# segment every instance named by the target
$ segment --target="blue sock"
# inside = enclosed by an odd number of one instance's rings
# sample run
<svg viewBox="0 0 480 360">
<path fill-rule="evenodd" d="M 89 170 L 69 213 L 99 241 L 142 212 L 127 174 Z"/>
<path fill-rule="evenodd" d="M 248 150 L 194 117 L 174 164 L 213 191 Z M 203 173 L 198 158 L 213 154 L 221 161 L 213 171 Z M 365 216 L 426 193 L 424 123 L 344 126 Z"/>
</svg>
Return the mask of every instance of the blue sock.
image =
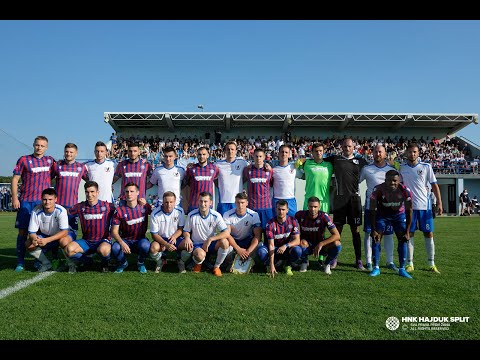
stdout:
<svg viewBox="0 0 480 360">
<path fill-rule="evenodd" d="M 288 256 L 290 263 L 295 263 L 302 255 L 302 248 L 299 246 L 294 246 L 290 251 L 288 255 Z"/>
<path fill-rule="evenodd" d="M 144 263 L 144 262 L 148 255 L 150 246 L 150 242 L 146 239 L 140 239 L 138 245 L 138 263 Z"/>
<path fill-rule="evenodd" d="M 379 242 L 372 241 L 372 254 L 373 266 L 375 267 L 379 267 L 380 256 L 381 252 L 381 243 Z"/>
<path fill-rule="evenodd" d="M 25 243 L 27 239 L 27 236 L 23 235 L 17 235 L 16 251 L 17 259 L 17 263 L 20 264 L 24 265 L 26 252 Z"/>
<path fill-rule="evenodd" d="M 399 242 L 397 248 L 399 259 L 399 265 L 400 269 L 405 267 L 407 250 L 407 242 Z"/>
<path fill-rule="evenodd" d="M 338 256 L 342 248 L 342 245 L 339 245 L 332 248 L 328 251 L 327 256 L 325 259 L 325 264 L 331 265 L 331 264 Z"/>
<path fill-rule="evenodd" d="M 108 266 L 108 263 L 110 259 L 110 254 L 106 256 L 99 255 L 101 256 L 101 265 L 104 266 Z"/>
<path fill-rule="evenodd" d="M 121 247 L 119 243 L 117 242 L 116 242 L 112 245 L 112 249 L 111 251 L 113 255 L 117 260 L 119 264 L 123 264 L 125 260 L 125 255 L 123 251 L 121 251 Z"/>
<path fill-rule="evenodd" d="M 259 247 L 257 251 L 257 255 L 262 263 L 266 266 L 269 265 L 269 261 L 268 248 L 264 245 L 260 247 Z"/>
</svg>

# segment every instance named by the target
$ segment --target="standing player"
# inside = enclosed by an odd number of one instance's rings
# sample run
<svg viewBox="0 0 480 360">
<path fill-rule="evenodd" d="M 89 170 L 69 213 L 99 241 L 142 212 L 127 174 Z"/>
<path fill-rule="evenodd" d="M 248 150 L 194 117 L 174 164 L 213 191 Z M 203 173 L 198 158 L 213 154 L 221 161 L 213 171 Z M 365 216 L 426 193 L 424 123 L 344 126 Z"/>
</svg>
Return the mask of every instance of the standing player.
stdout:
<svg viewBox="0 0 480 360">
<path fill-rule="evenodd" d="M 150 246 L 150 242 L 146 237 L 146 232 L 148 225 L 148 215 L 151 214 L 151 206 L 145 203 L 141 206 L 138 202 L 139 196 L 139 188 L 137 184 L 133 182 L 129 182 L 124 186 L 125 200 L 126 204 L 120 206 L 115 210 L 112 221 L 111 234 L 116 241 L 112 246 L 112 252 L 119 264 L 115 272 L 122 273 L 124 269 L 128 267 L 128 262 L 125 255 L 133 252 L 138 254 L 137 266 L 139 273 L 147 273 L 144 263 L 149 251 Z"/>
<path fill-rule="evenodd" d="M 77 145 L 72 143 L 67 143 L 64 148 L 64 159 L 57 162 L 53 169 L 55 169 L 53 173 L 56 181 L 55 187 L 57 192 L 57 203 L 62 206 L 67 210 L 78 203 L 78 193 L 80 184 L 82 179 L 87 181 L 87 169 L 85 164 L 76 161 L 76 157 L 78 153 Z M 76 235 L 78 228 L 78 217 L 68 214 L 69 225 Z M 59 244 L 62 250 L 72 241 L 77 237 L 73 238 L 67 237 L 60 239 Z M 69 260 L 67 257 L 67 263 Z"/>
<path fill-rule="evenodd" d="M 59 244 L 64 238 L 68 238 L 68 243 L 76 239 L 74 232 L 69 229 L 67 212 L 65 208 L 56 204 L 57 196 L 56 191 L 51 188 L 46 188 L 42 193 L 42 204 L 38 205 L 33 209 L 28 228 L 29 235 L 26 244 L 26 248 L 33 257 L 41 262 L 41 266 L 37 271 L 42 272 L 52 269 L 52 264 L 44 254 L 54 248 L 58 248 Z"/>
<path fill-rule="evenodd" d="M 248 202 L 248 196 L 243 192 L 239 192 L 235 197 L 235 208 L 228 210 L 223 216 L 226 224 L 230 232 L 228 239 L 230 245 L 233 249 L 232 255 L 232 260 L 236 252 L 244 261 L 253 255 L 255 255 L 255 251 L 262 238 L 262 230 L 260 218 L 256 212 L 247 208 Z"/>
<path fill-rule="evenodd" d="M 102 141 L 98 141 L 95 145 L 94 155 L 95 153 L 95 160 L 91 160 L 85 163 L 88 171 L 87 172 L 88 179 L 97 183 L 99 193 L 98 200 L 105 201 L 112 203 L 114 202 L 112 181 L 114 176 L 115 168 L 115 162 L 106 158 L 107 152 L 107 147 Z"/>
<path fill-rule="evenodd" d="M 289 276 L 293 275 L 291 264 L 295 262 L 300 258 L 302 251 L 300 246 L 300 241 L 298 221 L 294 217 L 288 216 L 288 203 L 284 200 L 279 200 L 276 205 L 276 216 L 268 221 L 266 227 L 266 241 L 268 245 L 263 245 L 258 248 L 257 255 L 267 268 L 267 272 L 273 277 L 277 274 L 275 259 L 280 260 L 286 260 L 285 273 Z"/>
<path fill-rule="evenodd" d="M 84 185 L 86 201 L 78 203 L 68 210 L 71 215 L 78 215 L 82 229 L 83 239 L 76 240 L 68 244 L 66 248 L 66 253 L 70 260 L 77 262 L 79 261 L 86 262 L 86 255 L 99 253 L 101 257 L 102 272 L 108 272 L 108 262 L 110 258 L 111 247 L 110 232 L 111 221 L 114 210 L 113 204 L 106 201 L 99 200 L 99 195 L 98 184 L 93 181 L 87 181 Z M 76 273 L 76 265 L 72 263 L 69 267 L 69 273 Z"/>
<path fill-rule="evenodd" d="M 395 170 L 395 168 L 387 163 L 386 159 L 387 155 L 383 145 L 376 145 L 373 152 L 374 162 L 362 168 L 360 174 L 359 183 L 365 180 L 367 187 L 365 200 L 364 225 L 363 227 L 365 235 L 364 240 L 364 249 L 368 271 L 372 271 L 372 242 L 371 235 L 370 216 L 369 212 L 370 196 L 376 186 L 384 182 L 386 173 L 391 170 Z M 391 225 L 388 225 L 384 231 L 383 236 L 386 255 L 386 261 L 388 269 L 398 270 L 395 266 L 393 260 L 393 250 L 394 246 L 393 233 L 393 229 Z"/>
<path fill-rule="evenodd" d="M 42 190 L 50 187 L 52 174 L 55 161 L 52 156 L 45 156 L 44 154 L 48 147 L 48 139 L 44 136 L 37 136 L 34 141 L 33 146 L 34 150 L 33 154 L 22 156 L 19 158 L 13 171 L 13 176 L 11 181 L 12 201 L 13 209 L 18 209 L 16 220 L 15 227 L 19 229 L 18 233 L 16 246 L 17 264 L 15 271 L 20 272 L 24 270 L 25 264 L 25 245 L 27 238 L 27 232 L 31 214 L 34 208 L 42 202 Z M 22 181 L 20 199 L 18 197 L 18 185 L 20 178 Z"/>
<path fill-rule="evenodd" d="M 177 251 L 181 242 L 183 241 L 183 228 L 185 224 L 185 214 L 182 208 L 176 205 L 176 195 L 173 191 L 168 191 L 163 194 L 162 206 L 157 207 L 153 213 L 150 222 L 150 230 L 153 240 L 150 247 L 150 257 L 156 261 L 155 273 L 160 273 L 164 264 L 162 257 L 164 251 Z M 180 273 L 185 273 L 185 263 L 180 259 L 177 260 L 178 268 Z"/>
<path fill-rule="evenodd" d="M 411 273 L 414 269 L 413 261 L 414 249 L 414 232 L 418 229 L 423 232 L 427 254 L 428 266 L 428 270 L 438 274 L 440 274 L 434 262 L 435 248 L 433 234 L 434 229 L 433 216 L 430 197 L 428 195 L 427 187 L 429 183 L 437 200 L 438 214 L 442 216 L 443 210 L 442 199 L 435 175 L 430 164 L 418 161 L 419 149 L 417 143 L 412 143 L 407 146 L 406 154 L 408 160 L 400 166 L 400 173 L 403 180 L 403 184 L 409 188 L 412 192 L 413 213 L 412 224 L 410 230 L 410 240 L 408 245 L 407 262 L 406 271 Z"/>
<path fill-rule="evenodd" d="M 189 212 L 183 232 L 184 240 L 180 243 L 179 248 L 182 252 L 182 261 L 187 262 L 189 257 L 193 255 L 193 260 L 195 264 L 192 271 L 197 274 L 201 271 L 202 265 L 208 253 L 217 252 L 217 257 L 213 269 L 213 274 L 218 277 L 223 276 L 220 267 L 229 252 L 229 243 L 227 239 L 229 232 L 226 224 L 221 215 L 210 207 L 212 207 L 213 198 L 211 194 L 207 192 L 201 192 L 199 195 L 199 208 Z M 214 234 L 218 231 L 217 235 Z"/>
<path fill-rule="evenodd" d="M 199 207 L 199 199 L 200 193 L 207 192 L 214 195 L 214 181 L 218 176 L 219 171 L 217 166 L 208 162 L 209 152 L 207 148 L 202 146 L 197 151 L 197 156 L 198 162 L 192 166 L 187 168 L 186 175 L 184 181 L 185 185 L 189 185 L 190 189 L 190 193 L 188 205 L 188 214 Z"/>
<path fill-rule="evenodd" d="M 237 158 L 237 146 L 234 141 L 230 141 L 225 144 L 224 150 L 226 159 L 217 161 L 216 164 L 219 170 L 217 181 L 219 198 L 218 200 L 217 211 L 223 216 L 225 212 L 235 207 L 236 198 L 236 194 L 243 191 L 243 170 L 248 166 L 248 162 L 241 158 Z"/>
<path fill-rule="evenodd" d="M 298 222 L 300 231 L 300 245 L 302 249 L 300 272 L 306 272 L 308 267 L 308 256 L 313 254 L 316 259 L 321 255 L 326 256 L 324 263 L 325 265 L 324 270 L 327 275 L 331 275 L 331 265 L 336 259 L 342 248 L 340 239 L 340 235 L 338 231 L 327 213 L 319 210 L 321 207 L 321 202 L 319 198 L 313 196 L 308 199 L 308 210 L 299 211 L 294 215 Z M 325 230 L 328 229 L 331 235 L 325 239 Z"/>
<path fill-rule="evenodd" d="M 361 237 L 359 228 L 362 223 L 362 209 L 361 198 L 359 192 L 359 177 L 360 171 L 367 163 L 365 159 L 361 157 L 358 158 L 353 155 L 354 145 L 352 138 L 345 138 L 342 142 L 342 155 L 335 155 L 325 158 L 325 161 L 332 162 L 334 170 L 336 187 L 333 204 L 333 220 L 340 234 L 341 234 L 345 224 L 349 224 L 352 235 L 352 239 L 356 258 L 355 267 L 360 270 L 365 270 L 362 262 L 361 245 Z M 335 262 L 332 267 L 337 266 Z"/>
<path fill-rule="evenodd" d="M 185 176 L 185 169 L 179 166 L 175 165 L 175 161 L 177 158 L 177 153 L 174 147 L 165 147 L 163 150 L 163 161 L 162 165 L 156 168 L 153 172 L 149 182 L 147 184 L 147 189 L 155 185 L 158 185 L 158 200 L 157 205 L 161 205 L 163 201 L 164 192 L 170 191 L 175 194 L 176 201 L 175 206 L 181 206 L 182 197 L 181 196 L 182 182 Z"/>
<path fill-rule="evenodd" d="M 297 177 L 301 178 L 301 174 L 297 175 L 297 171 L 293 162 L 289 164 L 289 160 L 291 156 L 291 147 L 288 145 L 281 145 L 279 149 L 279 153 L 278 157 L 279 161 L 278 165 L 273 168 L 272 178 L 273 188 L 273 196 L 272 209 L 276 207 L 276 203 L 281 199 L 287 201 L 289 210 L 288 215 L 293 217 L 297 211 L 297 205 L 295 195 L 295 180 Z"/>
<path fill-rule="evenodd" d="M 314 143 L 312 146 L 312 151 L 313 159 L 300 158 L 296 163 L 299 169 L 304 172 L 303 178 L 306 180 L 305 187 L 305 198 L 303 206 L 303 210 L 308 210 L 308 199 L 313 196 L 319 198 L 321 206 L 320 211 L 330 214 L 330 185 L 333 172 L 333 167 L 332 163 L 323 160 L 324 149 L 324 145 L 320 143 Z"/>
<path fill-rule="evenodd" d="M 377 276 L 380 274 L 379 263 L 381 247 L 381 238 L 388 224 L 392 225 L 398 240 L 398 247 L 399 265 L 398 274 L 403 277 L 412 278 L 405 269 L 405 260 L 409 235 L 408 230 L 412 221 L 412 192 L 405 186 L 400 184 L 400 177 L 398 171 L 393 169 L 386 172 L 386 181 L 375 187 L 370 197 L 370 209 L 369 213 L 372 232 L 372 241 L 374 267 L 369 276 Z"/>
<path fill-rule="evenodd" d="M 247 189 L 249 208 L 258 213 L 262 224 L 262 228 L 265 232 L 267 222 L 273 217 L 272 208 L 272 204 L 270 194 L 273 172 L 272 168 L 267 168 L 264 162 L 265 160 L 265 151 L 259 147 L 254 150 L 254 164 L 245 168 L 243 174 L 243 181 L 247 183 Z"/>
<path fill-rule="evenodd" d="M 127 183 L 134 183 L 138 186 L 139 192 L 139 198 L 146 199 L 146 189 L 147 179 L 152 173 L 152 165 L 144 159 L 140 159 L 140 150 L 138 144 L 133 142 L 128 144 L 128 153 L 129 159 L 123 161 L 118 164 L 115 170 L 115 174 L 113 178 L 113 184 L 120 178 L 122 178 L 120 194 L 120 206 L 125 205 L 127 192 L 125 190 Z"/>
</svg>

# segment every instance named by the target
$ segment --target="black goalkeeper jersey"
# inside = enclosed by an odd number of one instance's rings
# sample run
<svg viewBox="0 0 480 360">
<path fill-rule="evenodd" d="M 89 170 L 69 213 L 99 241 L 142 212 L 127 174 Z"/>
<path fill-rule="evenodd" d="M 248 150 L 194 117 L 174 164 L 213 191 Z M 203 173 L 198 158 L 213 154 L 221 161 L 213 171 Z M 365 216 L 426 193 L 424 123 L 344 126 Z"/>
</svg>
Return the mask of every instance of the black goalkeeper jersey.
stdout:
<svg viewBox="0 0 480 360">
<path fill-rule="evenodd" d="M 359 195 L 359 177 L 361 169 L 369 163 L 362 157 L 355 157 L 348 159 L 341 155 L 333 155 L 325 158 L 324 160 L 332 163 L 335 177 L 335 195 Z"/>
</svg>

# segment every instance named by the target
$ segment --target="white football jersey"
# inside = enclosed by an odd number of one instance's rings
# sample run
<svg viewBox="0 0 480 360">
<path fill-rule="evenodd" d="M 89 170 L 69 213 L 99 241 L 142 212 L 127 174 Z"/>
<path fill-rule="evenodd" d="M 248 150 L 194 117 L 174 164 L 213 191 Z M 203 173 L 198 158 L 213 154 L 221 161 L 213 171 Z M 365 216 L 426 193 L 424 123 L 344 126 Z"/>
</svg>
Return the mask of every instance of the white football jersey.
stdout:
<svg viewBox="0 0 480 360">
<path fill-rule="evenodd" d="M 431 209 L 431 200 L 428 194 L 428 189 L 430 184 L 437 183 L 437 180 L 430 164 L 421 162 L 419 162 L 414 167 L 406 163 L 401 164 L 400 168 L 400 172 L 403 184 L 409 188 L 412 192 L 412 205 L 414 210 L 424 210 Z"/>
<path fill-rule="evenodd" d="M 184 229 L 185 232 L 191 232 L 191 239 L 194 244 L 200 243 L 204 243 L 207 239 L 207 238 L 215 235 L 217 230 L 218 232 L 224 231 L 227 227 L 223 218 L 220 213 L 212 209 L 210 209 L 206 217 L 202 217 L 198 208 L 192 211 L 188 214 Z"/>
<path fill-rule="evenodd" d="M 223 215 L 226 225 L 231 227 L 231 234 L 235 241 L 239 241 L 251 238 L 253 235 L 253 229 L 256 227 L 261 227 L 261 222 L 258 213 L 252 210 L 247 208 L 245 216 L 239 217 L 236 213 L 236 209 L 231 209 L 224 213 Z"/>
<path fill-rule="evenodd" d="M 297 169 L 295 169 L 294 163 L 290 163 L 285 166 L 276 165 L 273 169 L 273 197 L 276 199 L 290 199 L 295 198 L 295 179 L 297 176 Z"/>
<path fill-rule="evenodd" d="M 60 205 L 56 204 L 54 211 L 50 214 L 46 214 L 41 203 L 33 209 L 30 219 L 28 230 L 29 233 L 36 233 L 40 230 L 41 233 L 48 236 L 51 236 L 56 234 L 62 230 L 68 230 L 69 228 L 68 217 L 66 209 Z"/>
<path fill-rule="evenodd" d="M 163 194 L 167 191 L 171 191 L 175 193 L 176 197 L 176 201 L 175 205 L 178 206 L 181 202 L 181 185 L 183 180 L 185 176 L 185 171 L 182 167 L 176 166 L 169 168 L 164 167 L 164 165 L 161 165 L 154 170 L 150 179 L 151 184 L 158 186 L 158 205 L 161 205 L 163 202 Z"/>
<path fill-rule="evenodd" d="M 115 169 L 115 162 L 109 159 L 105 159 L 102 163 L 98 163 L 94 160 L 91 160 L 85 163 L 87 170 L 88 179 L 97 182 L 99 189 L 99 195 L 98 199 L 104 201 L 111 203 L 114 201 L 112 189 L 112 185 Z"/>
<path fill-rule="evenodd" d="M 241 158 L 237 158 L 232 162 L 230 163 L 225 160 L 220 160 L 215 163 L 219 170 L 219 174 L 217 180 L 218 184 L 219 203 L 235 203 L 235 196 L 243 190 L 243 169 L 249 165 L 247 161 Z"/>
<path fill-rule="evenodd" d="M 395 168 L 387 163 L 384 167 L 378 167 L 373 163 L 363 167 L 360 173 L 359 179 L 359 183 L 365 180 L 367 185 L 365 201 L 365 209 L 369 211 L 370 201 L 370 196 L 372 193 L 374 188 L 378 185 L 385 182 L 386 177 L 386 173 L 391 170 L 396 170 Z"/>
<path fill-rule="evenodd" d="M 185 214 L 182 208 L 178 207 L 174 208 L 171 213 L 164 212 L 162 206 L 156 208 L 152 214 L 150 220 L 150 234 L 157 234 L 164 238 L 168 238 L 174 234 L 179 227 L 183 228 L 185 224 Z"/>
</svg>

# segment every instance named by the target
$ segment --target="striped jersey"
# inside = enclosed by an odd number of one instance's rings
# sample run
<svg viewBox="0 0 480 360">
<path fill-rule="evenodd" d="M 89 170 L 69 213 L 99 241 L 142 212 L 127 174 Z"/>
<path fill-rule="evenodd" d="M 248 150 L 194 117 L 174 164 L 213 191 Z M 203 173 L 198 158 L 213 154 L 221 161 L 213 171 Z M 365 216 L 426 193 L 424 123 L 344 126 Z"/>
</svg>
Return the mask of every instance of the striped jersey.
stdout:
<svg viewBox="0 0 480 360">
<path fill-rule="evenodd" d="M 146 187 L 147 177 L 151 175 L 153 170 L 151 164 L 144 159 L 140 159 L 136 162 L 132 162 L 128 159 L 119 163 L 116 167 L 114 175 L 121 178 L 120 199 L 125 200 L 125 185 L 131 182 L 135 183 L 139 188 L 139 198 L 146 198 Z"/>
<path fill-rule="evenodd" d="M 53 172 L 53 168 L 55 164 L 55 160 L 50 156 L 44 156 L 38 158 L 33 155 L 26 155 L 19 158 L 13 171 L 13 175 L 19 175 L 23 181 L 20 190 L 20 201 L 26 201 L 30 202 L 37 201 L 41 201 L 41 194 L 43 190 L 51 186 L 51 175 Z"/>
<path fill-rule="evenodd" d="M 54 209 L 52 213 L 48 214 L 45 212 L 42 204 L 38 204 L 33 210 L 31 215 L 29 224 L 28 229 L 29 234 L 31 234 L 39 232 L 44 235 L 49 236 L 54 235 L 63 230 L 68 230 L 69 228 L 68 217 L 66 209 L 60 205 L 56 204 Z"/>
<path fill-rule="evenodd" d="M 279 247 L 285 244 L 291 240 L 293 236 L 299 234 L 299 227 L 298 222 L 295 218 L 291 216 L 287 216 L 285 222 L 281 223 L 278 222 L 277 217 L 275 217 L 269 220 L 266 225 L 266 237 L 267 241 L 274 240 L 274 247 Z"/>
<path fill-rule="evenodd" d="M 243 190 L 243 172 L 244 168 L 248 166 L 248 162 L 241 158 L 237 158 L 232 162 L 228 162 L 225 160 L 220 160 L 216 162 L 216 164 L 219 170 L 218 181 L 218 185 L 219 203 L 235 203 L 235 196 Z"/>
<path fill-rule="evenodd" d="M 113 215 L 112 225 L 119 225 L 119 234 L 122 240 L 140 240 L 144 238 L 148 227 L 148 215 L 151 214 L 151 206 L 148 204 L 142 205 L 138 204 L 134 207 L 124 206 L 117 207 Z"/>
<path fill-rule="evenodd" d="M 178 228 L 183 228 L 185 224 L 185 213 L 181 207 L 176 207 L 169 213 L 165 212 L 162 206 L 156 208 L 152 214 L 150 221 L 150 234 L 157 234 L 164 238 L 168 238 L 173 235 Z"/>
<path fill-rule="evenodd" d="M 88 201 L 84 201 L 77 204 L 68 210 L 69 214 L 78 216 L 79 217 L 83 235 L 82 238 L 86 240 L 97 242 L 103 239 L 110 239 L 110 228 L 112 216 L 113 216 L 114 208 L 113 204 L 102 200 L 98 200 L 97 204 L 93 205 L 94 206 L 89 205 Z"/>
<path fill-rule="evenodd" d="M 290 199 L 295 198 L 295 180 L 297 176 L 297 171 L 293 162 L 283 166 L 278 165 L 273 168 L 272 180 L 273 182 L 273 197 L 276 199 Z"/>
<path fill-rule="evenodd" d="M 94 160 L 91 160 L 85 163 L 87 170 L 87 175 L 89 180 L 97 182 L 99 187 L 99 195 L 98 199 L 106 202 L 112 203 L 114 199 L 113 198 L 112 185 L 115 169 L 115 162 L 109 159 L 105 159 L 102 163 L 98 163 Z"/>
<path fill-rule="evenodd" d="M 299 224 L 300 231 L 300 235 L 301 239 L 305 239 L 311 246 L 316 246 L 320 242 L 324 240 L 325 238 L 324 234 L 326 229 L 332 229 L 336 227 L 331 219 L 329 215 L 322 211 L 320 211 L 315 219 L 310 218 L 309 211 L 303 210 L 298 212 L 294 215 Z"/>
<path fill-rule="evenodd" d="M 187 169 L 185 179 L 186 184 L 190 186 L 190 197 L 188 205 L 194 208 L 198 208 L 198 204 L 199 194 L 202 192 L 208 192 L 214 196 L 214 181 L 218 176 L 219 171 L 217 166 L 213 164 L 209 163 L 205 167 L 201 167 L 198 163 Z"/>
<path fill-rule="evenodd" d="M 437 183 L 437 180 L 430 164 L 421 162 L 418 162 L 414 167 L 406 163 L 401 164 L 400 168 L 400 172 L 403 184 L 411 190 L 412 194 L 412 206 L 414 210 L 430 210 L 432 204 L 427 187 L 430 187 L 430 184 Z"/>
<path fill-rule="evenodd" d="M 56 181 L 55 187 L 57 192 L 57 203 L 65 207 L 69 208 L 78 203 L 78 197 L 79 187 L 82 179 L 87 181 L 87 168 L 83 163 L 75 162 L 71 164 L 67 164 L 64 160 L 59 160 L 53 168 Z"/>
<path fill-rule="evenodd" d="M 365 200 L 365 209 L 369 209 L 370 201 L 370 197 L 375 187 L 376 186 L 386 181 L 386 173 L 391 170 L 395 170 L 395 168 L 387 163 L 384 167 L 379 167 L 373 163 L 363 167 L 360 173 L 359 182 L 360 183 L 365 180 L 367 186 Z"/>
<path fill-rule="evenodd" d="M 223 217 L 227 226 L 230 226 L 231 231 L 231 235 L 236 241 L 240 241 L 253 238 L 253 229 L 256 227 L 261 227 L 261 221 L 257 212 L 247 208 L 246 210 L 246 214 L 242 216 L 237 215 L 236 209 L 231 209 L 224 213 Z"/>
<path fill-rule="evenodd" d="M 383 183 L 376 186 L 373 191 L 370 197 L 372 201 L 373 200 L 377 201 L 377 214 L 385 216 L 395 215 L 401 213 L 405 213 L 405 202 L 412 200 L 412 193 L 409 188 L 401 184 L 393 191 L 386 186 L 386 183 Z"/>
<path fill-rule="evenodd" d="M 163 194 L 167 191 L 171 191 L 175 193 L 176 197 L 176 201 L 175 205 L 178 206 L 181 202 L 181 188 L 182 182 L 185 176 L 185 169 L 181 167 L 175 165 L 170 168 L 166 168 L 163 164 L 154 170 L 150 179 L 150 183 L 158 186 L 158 204 L 163 204 Z"/>
<path fill-rule="evenodd" d="M 204 218 L 200 213 L 199 209 L 195 209 L 188 214 L 183 232 L 187 232 L 191 233 L 191 239 L 194 244 L 203 243 L 210 237 L 215 235 L 217 231 L 219 232 L 224 231 L 227 227 L 223 218 L 221 214 L 216 211 L 210 208 L 208 213 Z"/>
<path fill-rule="evenodd" d="M 264 167 L 259 169 L 252 165 L 244 168 L 243 178 L 247 185 L 248 200 L 250 209 L 257 210 L 268 209 L 272 208 L 272 204 L 270 195 L 270 191 L 272 180 L 272 171 L 266 171 Z"/>
</svg>

